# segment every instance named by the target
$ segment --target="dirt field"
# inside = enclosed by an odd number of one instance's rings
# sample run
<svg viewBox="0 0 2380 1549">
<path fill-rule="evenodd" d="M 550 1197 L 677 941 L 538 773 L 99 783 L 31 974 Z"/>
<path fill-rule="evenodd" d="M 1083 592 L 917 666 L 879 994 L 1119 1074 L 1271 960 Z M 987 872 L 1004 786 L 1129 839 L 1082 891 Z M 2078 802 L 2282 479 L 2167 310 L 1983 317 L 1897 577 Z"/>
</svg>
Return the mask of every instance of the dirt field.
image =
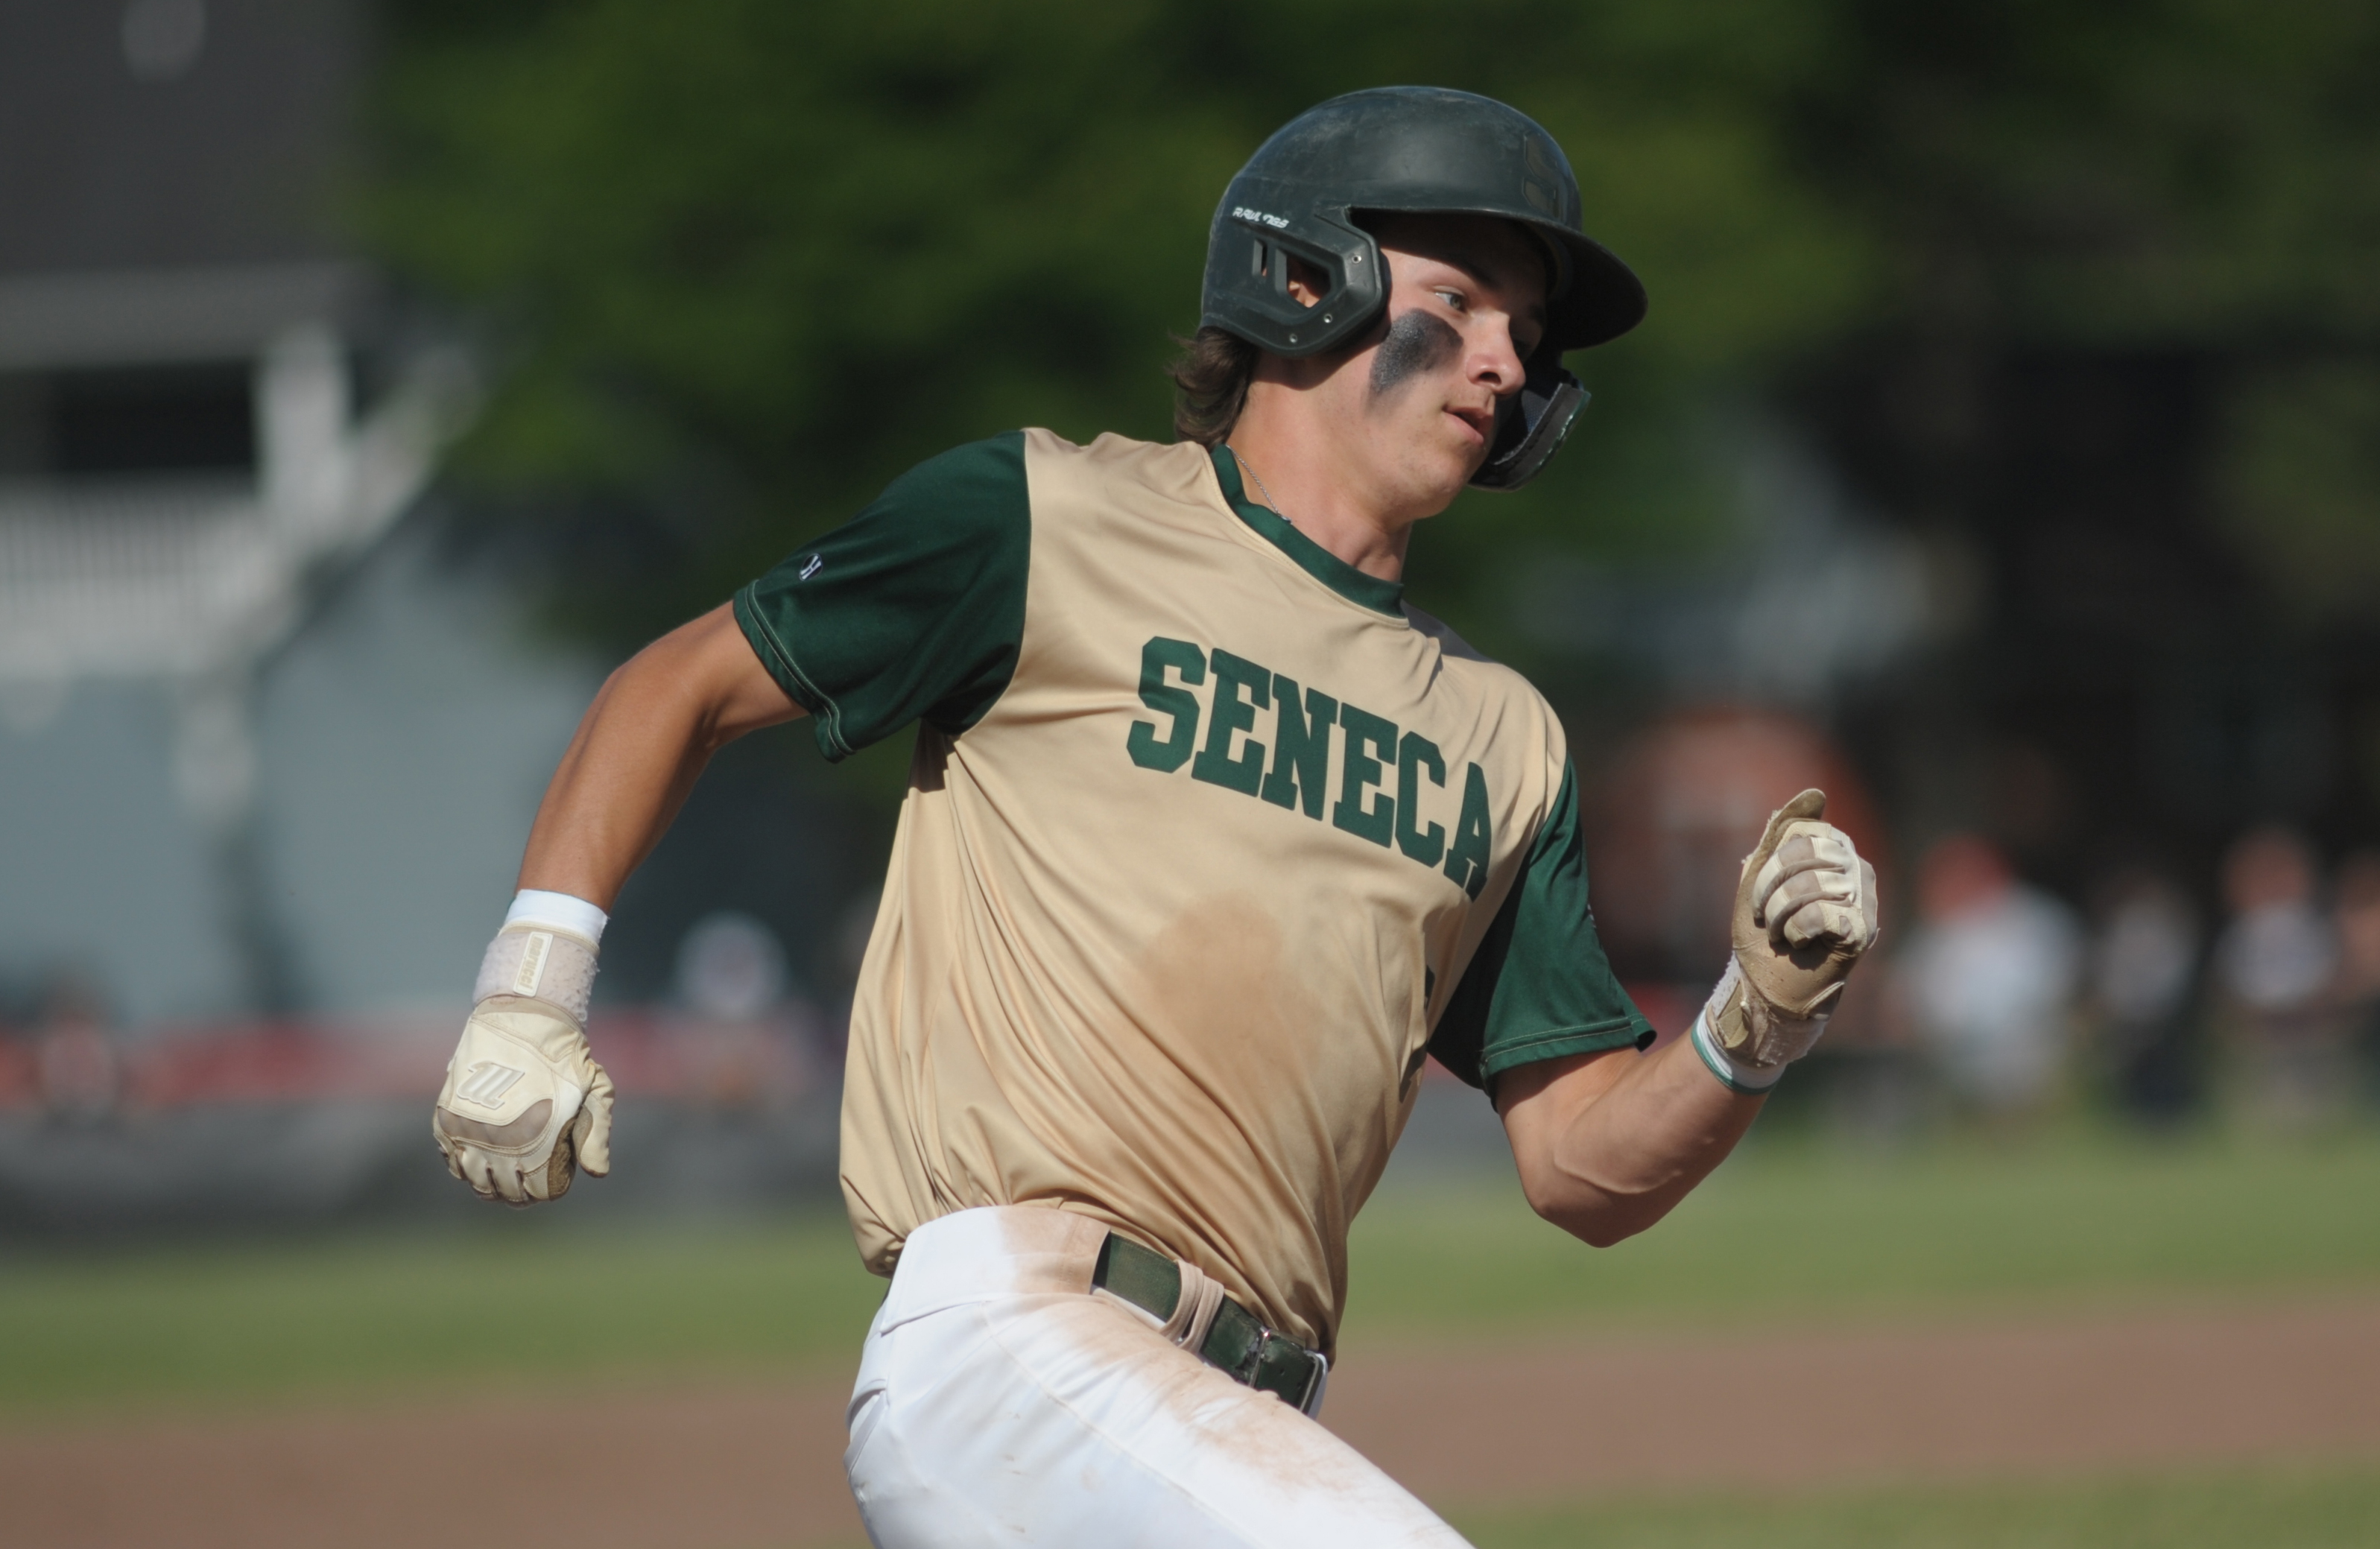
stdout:
<svg viewBox="0 0 2380 1549">
<path fill-rule="evenodd" d="M 1730 1482 L 1977 1479 L 2289 1458 L 2380 1459 L 2380 1301 L 2299 1301 L 1957 1326 L 1508 1346 L 1479 1350 L 1356 1349 L 1332 1383 L 1329 1422 L 1427 1499 L 1446 1502 Z M 0 1432 L 0 1543 L 55 1549 L 168 1543 L 197 1549 L 413 1546 L 455 1535 L 518 1549 L 735 1549 L 763 1544 L 862 1542 L 840 1480 L 841 1390 L 716 1387 L 422 1407 L 279 1411 L 222 1420 L 175 1418 Z"/>
</svg>

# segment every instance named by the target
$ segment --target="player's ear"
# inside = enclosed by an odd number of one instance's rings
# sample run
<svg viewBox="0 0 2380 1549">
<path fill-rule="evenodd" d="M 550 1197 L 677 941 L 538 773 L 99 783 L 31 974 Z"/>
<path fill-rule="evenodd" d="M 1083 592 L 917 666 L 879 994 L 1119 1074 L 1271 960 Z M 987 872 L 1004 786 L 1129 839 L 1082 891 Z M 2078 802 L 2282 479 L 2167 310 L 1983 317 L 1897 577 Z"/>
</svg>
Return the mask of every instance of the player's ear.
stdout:
<svg viewBox="0 0 2380 1549">
<path fill-rule="evenodd" d="M 1289 295 L 1306 308 L 1316 307 L 1329 293 L 1330 282 L 1328 275 L 1321 268 L 1295 256 L 1283 253 L 1288 269 L 1287 286 Z"/>
</svg>

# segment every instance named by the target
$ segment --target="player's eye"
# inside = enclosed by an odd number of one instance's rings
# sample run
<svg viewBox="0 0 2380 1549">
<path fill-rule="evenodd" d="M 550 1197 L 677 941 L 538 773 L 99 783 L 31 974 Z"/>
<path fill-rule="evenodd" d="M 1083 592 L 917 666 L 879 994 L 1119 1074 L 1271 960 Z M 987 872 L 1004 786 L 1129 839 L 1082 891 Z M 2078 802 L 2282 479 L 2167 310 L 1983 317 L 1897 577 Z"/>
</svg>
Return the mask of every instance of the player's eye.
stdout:
<svg viewBox="0 0 2380 1549">
<path fill-rule="evenodd" d="M 1467 299 L 1461 291 L 1450 288 L 1439 288 L 1435 293 L 1451 309 L 1460 312 L 1467 310 Z"/>
</svg>

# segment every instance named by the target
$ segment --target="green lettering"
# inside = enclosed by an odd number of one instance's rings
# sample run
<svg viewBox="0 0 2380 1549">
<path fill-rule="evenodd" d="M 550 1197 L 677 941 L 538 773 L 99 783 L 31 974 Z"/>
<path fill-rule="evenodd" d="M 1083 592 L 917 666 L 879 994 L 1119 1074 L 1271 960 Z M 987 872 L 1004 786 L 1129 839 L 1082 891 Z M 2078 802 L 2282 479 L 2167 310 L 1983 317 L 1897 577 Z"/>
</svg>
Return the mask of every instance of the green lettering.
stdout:
<svg viewBox="0 0 2380 1549">
<path fill-rule="evenodd" d="M 1396 801 L 1384 790 L 1368 806 L 1365 803 L 1365 788 L 1380 783 L 1385 761 L 1395 758 L 1400 731 L 1394 723 L 1351 705 L 1342 705 L 1340 722 L 1346 734 L 1340 795 L 1332 809 L 1333 826 L 1384 847 L 1391 843 Z M 1378 757 L 1364 753 L 1366 746 L 1377 750 Z"/>
<path fill-rule="evenodd" d="M 1233 733 L 1253 730 L 1256 710 L 1269 706 L 1270 671 L 1219 647 L 1210 656 L 1215 683 L 1206 743 L 1192 768 L 1192 778 L 1250 794 L 1256 794 L 1264 768 L 1265 746 L 1250 736 L 1237 759 L 1228 756 Z"/>
<path fill-rule="evenodd" d="M 1276 674 L 1272 685 L 1277 712 L 1273 763 L 1260 791 L 1263 800 L 1286 809 L 1301 804 L 1306 816 L 1318 819 L 1321 817 L 1328 775 L 1330 728 L 1338 717 L 1338 701 L 1318 690 L 1305 690 L 1304 713 L 1299 712 L 1299 684 L 1283 675 Z"/>
<path fill-rule="evenodd" d="M 1425 865 L 1435 866 L 1445 851 L 1445 830 L 1434 822 L 1425 830 L 1416 829 L 1415 820 L 1419 809 L 1420 776 L 1426 769 L 1431 783 L 1444 787 L 1445 766 L 1439 748 L 1415 732 L 1406 732 L 1399 747 L 1396 842 L 1402 854 Z"/>
<path fill-rule="evenodd" d="M 1177 670 L 1184 684 L 1196 685 L 1206 678 L 1205 653 L 1195 644 L 1161 636 L 1149 639 L 1143 647 L 1138 696 L 1150 710 L 1172 718 L 1172 731 L 1160 743 L 1154 723 L 1135 720 L 1127 732 L 1127 751 L 1135 766 L 1165 772 L 1176 771 L 1190 757 L 1200 714 L 1198 700 L 1184 688 L 1166 684 L 1166 668 Z"/>
<path fill-rule="evenodd" d="M 1492 823 L 1484 772 L 1475 762 L 1466 766 L 1463 796 L 1454 837 L 1443 867 L 1444 875 L 1463 887 L 1467 895 L 1475 901 L 1484 888 L 1492 856 Z"/>
</svg>

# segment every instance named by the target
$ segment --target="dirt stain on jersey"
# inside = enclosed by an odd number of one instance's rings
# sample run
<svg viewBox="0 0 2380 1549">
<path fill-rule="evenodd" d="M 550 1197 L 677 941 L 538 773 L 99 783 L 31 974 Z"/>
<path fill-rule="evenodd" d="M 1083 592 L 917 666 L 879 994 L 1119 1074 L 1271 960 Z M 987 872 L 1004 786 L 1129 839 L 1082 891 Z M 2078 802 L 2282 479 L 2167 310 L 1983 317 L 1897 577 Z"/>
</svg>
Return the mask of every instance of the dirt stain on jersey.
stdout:
<svg viewBox="0 0 2380 1549">
<path fill-rule="evenodd" d="M 1386 1051 L 1370 1061 L 1361 1015 L 1326 1006 L 1301 971 L 1287 933 L 1256 892 L 1210 895 L 1184 911 L 1150 942 L 1137 965 L 1146 991 L 1144 1017 L 1178 1084 L 1161 1104 L 1163 1120 L 1180 1138 L 1147 1150 L 1197 1168 L 1199 1176 L 1172 1180 L 1189 1207 L 1181 1222 L 1209 1242 L 1223 1262 L 1200 1265 L 1251 1307 L 1294 1313 L 1314 1337 L 1328 1338 L 1345 1284 L 1346 1179 L 1341 1175 L 1342 1128 L 1353 1110 L 1392 1100 L 1397 1071 Z M 1280 1251 L 1292 1224 L 1319 1237 L 1319 1255 Z"/>
<path fill-rule="evenodd" d="M 1286 1116 L 1274 1112 L 1285 1100 L 1305 1106 L 1295 1077 L 1312 1059 L 1317 1030 L 1328 1023 L 1327 1011 L 1287 958 L 1279 924 L 1253 893 L 1231 893 L 1206 899 L 1176 917 L 1150 944 L 1139 965 L 1178 1065 L 1239 1119 L 1238 1130 L 1260 1130 Z"/>
</svg>

